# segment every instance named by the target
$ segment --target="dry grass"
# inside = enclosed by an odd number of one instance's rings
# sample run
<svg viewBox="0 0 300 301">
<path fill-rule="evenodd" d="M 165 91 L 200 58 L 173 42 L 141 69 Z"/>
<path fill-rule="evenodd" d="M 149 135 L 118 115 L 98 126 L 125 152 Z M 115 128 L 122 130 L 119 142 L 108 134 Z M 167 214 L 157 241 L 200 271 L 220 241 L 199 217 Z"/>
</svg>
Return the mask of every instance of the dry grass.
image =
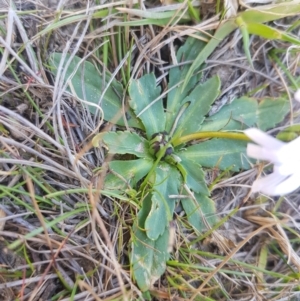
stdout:
<svg viewBox="0 0 300 301">
<path fill-rule="evenodd" d="M 138 209 L 129 200 L 99 193 L 103 180 L 99 171 L 106 166 L 105 149 L 93 149 L 89 141 L 97 131 L 107 126 L 98 114 L 93 116 L 85 110 L 82 102 L 68 92 L 62 80 L 63 72 L 54 79 L 49 71 L 47 60 L 54 51 L 79 55 L 110 72 L 126 86 L 128 80 L 154 70 L 161 79 L 161 86 L 166 87 L 168 68 L 166 64 L 172 64 L 176 47 L 186 36 L 217 28 L 219 19 L 213 14 L 197 25 L 177 22 L 164 26 L 147 25 L 132 27 L 124 26 L 123 21 L 140 20 L 138 16 L 127 14 L 130 6 L 125 7 L 124 1 L 96 5 L 88 1 L 57 1 L 53 0 L 15 1 L 16 10 L 9 7 L 4 0 L 0 0 L 1 20 L 0 53 L 0 191 L 2 222 L 0 246 L 0 300 L 142 300 L 143 296 L 131 278 L 128 255 L 131 227 Z M 300 300 L 299 287 L 300 252 L 299 247 L 299 191 L 280 199 L 249 195 L 249 186 L 261 171 L 263 166 L 256 166 L 251 170 L 235 174 L 225 173 L 214 186 L 212 195 L 221 218 L 227 217 L 219 228 L 208 235 L 199 236 L 190 229 L 184 216 L 177 212 L 173 253 L 165 274 L 155 285 L 151 291 L 154 300 Z M 267 96 L 276 97 L 289 90 L 286 74 L 268 58 L 268 51 L 272 48 L 282 49 L 278 54 L 281 61 L 295 77 L 299 75 L 299 53 L 292 52 L 288 44 L 251 37 L 251 51 L 255 69 L 251 69 L 243 53 L 241 36 L 236 32 L 223 41 L 207 62 L 205 76 L 219 75 L 222 82 L 222 92 L 213 112 L 237 96 L 248 95 L 261 99 Z M 299 109 L 294 107 L 281 128 L 299 120 Z M 207 178 L 210 184 L 220 175 L 219 170 L 207 170 Z M 108 16 L 98 19 L 92 15 L 101 9 L 108 9 Z M 101 46 L 109 43 L 108 53 L 102 52 Z M 159 3 L 151 3 L 159 10 L 163 9 Z M 13 245 L 15 252 L 7 248 L 8 243 Z M 120 49 L 119 32 L 123 33 Z M 280 26 L 293 22 L 287 19 Z M 114 7 L 122 7 L 117 13 Z M 148 4 L 141 1 L 142 8 Z M 175 8 L 184 4 L 175 4 Z"/>
</svg>

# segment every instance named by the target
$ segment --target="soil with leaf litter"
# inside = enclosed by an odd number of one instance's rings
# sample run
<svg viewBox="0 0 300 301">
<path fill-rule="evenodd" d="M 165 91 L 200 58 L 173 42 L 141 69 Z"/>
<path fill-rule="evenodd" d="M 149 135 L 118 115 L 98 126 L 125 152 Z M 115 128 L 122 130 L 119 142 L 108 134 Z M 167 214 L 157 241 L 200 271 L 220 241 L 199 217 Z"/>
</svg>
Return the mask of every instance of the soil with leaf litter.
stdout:
<svg viewBox="0 0 300 301">
<path fill-rule="evenodd" d="M 81 60 L 98 46 L 85 24 L 61 26 L 40 36 L 35 35 L 55 18 L 54 10 L 58 2 L 39 1 L 36 6 L 16 1 L 17 9 L 25 11 L 37 9 L 35 14 L 15 15 L 11 46 L 21 60 L 8 61 L 0 86 L 1 173 L 0 183 L 2 224 L 0 230 L 0 295 L 3 300 L 127 300 L 149 299 L 162 300 L 284 300 L 289 294 L 297 300 L 297 272 L 300 266 L 298 234 L 299 192 L 292 193 L 288 197 L 271 199 L 261 196 L 249 195 L 249 188 L 260 169 L 244 155 L 246 142 L 218 138 L 182 142 L 180 138 L 196 132 L 241 130 L 254 126 L 276 134 L 290 122 L 290 104 L 283 95 L 284 88 L 278 73 L 266 55 L 273 48 L 286 49 L 289 45 L 253 37 L 251 52 L 256 72 L 251 69 L 243 51 L 241 36 L 237 32 L 229 36 L 197 71 L 184 91 L 182 85 L 191 63 L 204 46 L 204 41 L 176 36 L 175 30 L 164 33 L 154 43 L 169 41 L 155 52 L 151 50 L 153 40 L 163 29 L 149 25 L 145 34 L 138 29 L 130 33 L 134 40 L 130 64 L 133 78 L 126 90 L 120 73 L 115 73 L 114 61 L 105 70 L 95 54 Z M 70 1 L 65 8 L 66 16 L 85 7 L 83 2 Z M 20 49 L 27 38 L 32 39 L 37 65 L 32 62 L 29 49 Z M 24 67 L 25 63 L 35 72 L 36 78 Z M 299 118 L 295 106 L 294 123 Z M 8 17 L 1 26 L 8 27 Z M 74 49 L 78 50 L 76 56 L 71 54 Z M 101 100 L 101 108 L 94 104 Z M 125 108 L 126 118 L 120 113 Z M 279 59 L 286 61 L 284 54 Z"/>
</svg>

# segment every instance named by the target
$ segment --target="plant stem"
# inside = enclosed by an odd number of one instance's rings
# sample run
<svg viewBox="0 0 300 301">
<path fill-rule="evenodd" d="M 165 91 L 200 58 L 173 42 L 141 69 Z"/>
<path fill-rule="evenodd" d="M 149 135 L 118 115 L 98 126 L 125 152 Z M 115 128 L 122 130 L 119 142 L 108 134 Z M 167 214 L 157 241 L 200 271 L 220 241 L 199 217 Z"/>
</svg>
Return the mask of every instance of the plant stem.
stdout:
<svg viewBox="0 0 300 301">
<path fill-rule="evenodd" d="M 213 138 L 221 138 L 239 140 L 251 141 L 244 133 L 230 132 L 218 132 L 211 131 L 207 132 L 199 132 L 176 138 L 171 142 L 174 147 L 192 140 L 206 139 Z"/>
<path fill-rule="evenodd" d="M 155 170 L 157 167 L 159 163 L 162 159 L 163 158 L 168 147 L 171 146 L 171 143 L 167 143 L 162 149 L 160 149 L 157 155 L 157 157 L 152 167 L 145 178 L 141 185 L 139 190 L 142 191 L 143 191 L 148 183 L 150 178 L 152 174 Z"/>
</svg>

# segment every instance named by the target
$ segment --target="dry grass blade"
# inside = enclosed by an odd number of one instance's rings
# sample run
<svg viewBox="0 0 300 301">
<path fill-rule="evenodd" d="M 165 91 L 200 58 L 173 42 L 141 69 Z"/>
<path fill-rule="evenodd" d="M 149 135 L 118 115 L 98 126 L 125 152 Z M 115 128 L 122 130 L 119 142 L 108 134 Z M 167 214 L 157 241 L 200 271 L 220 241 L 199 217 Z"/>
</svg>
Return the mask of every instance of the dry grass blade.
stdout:
<svg viewBox="0 0 300 301">
<path fill-rule="evenodd" d="M 274 216 L 268 217 L 264 217 L 255 215 L 251 215 L 247 214 L 247 219 L 252 222 L 261 226 L 262 227 L 266 227 L 269 234 L 272 238 L 274 238 L 282 250 L 285 255 L 287 256 L 288 262 L 288 263 L 292 262 L 297 268 L 298 269 L 300 269 L 300 259 L 298 255 L 294 250 L 289 241 L 289 239 L 284 230 L 282 227 L 283 224 L 287 223 L 287 220 L 279 220 Z"/>
</svg>

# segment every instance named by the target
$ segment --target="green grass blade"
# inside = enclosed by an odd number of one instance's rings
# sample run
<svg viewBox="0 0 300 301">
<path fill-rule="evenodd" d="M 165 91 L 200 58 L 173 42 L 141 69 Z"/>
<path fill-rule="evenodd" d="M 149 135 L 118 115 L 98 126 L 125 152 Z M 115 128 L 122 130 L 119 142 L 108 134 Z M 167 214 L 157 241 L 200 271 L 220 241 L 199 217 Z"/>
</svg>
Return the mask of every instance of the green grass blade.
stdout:
<svg viewBox="0 0 300 301">
<path fill-rule="evenodd" d="M 237 28 L 237 27 L 236 23 L 232 20 L 230 20 L 225 23 L 221 25 L 214 35 L 197 57 L 194 61 L 187 74 L 184 82 L 181 89 L 183 91 L 189 82 L 193 75 L 195 71 L 208 57 L 223 40 L 223 39 L 235 29 Z"/>
</svg>

